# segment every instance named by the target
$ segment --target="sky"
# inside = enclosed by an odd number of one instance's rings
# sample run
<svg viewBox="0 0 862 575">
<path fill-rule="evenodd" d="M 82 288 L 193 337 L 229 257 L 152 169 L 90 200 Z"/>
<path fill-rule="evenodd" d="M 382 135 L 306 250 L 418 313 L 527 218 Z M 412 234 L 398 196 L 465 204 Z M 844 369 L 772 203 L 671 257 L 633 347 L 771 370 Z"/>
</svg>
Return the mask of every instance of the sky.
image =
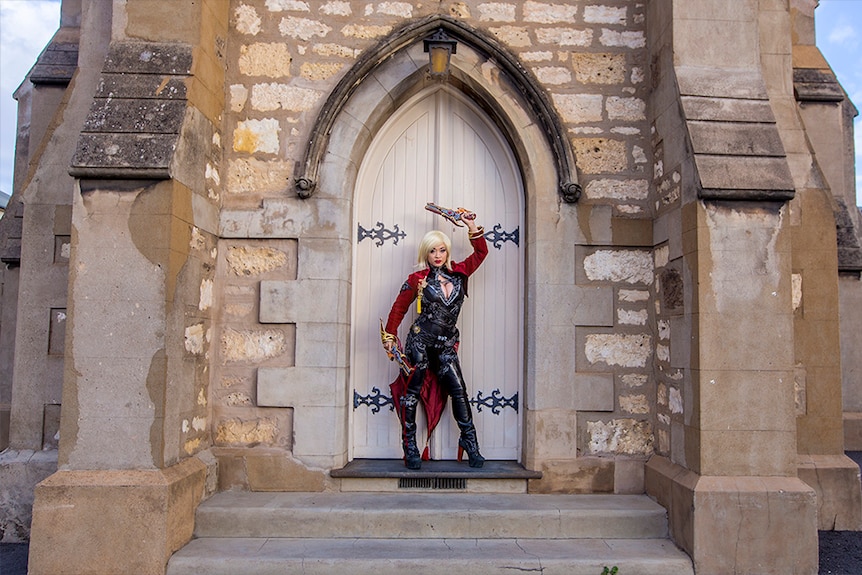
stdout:
<svg viewBox="0 0 862 575">
<path fill-rule="evenodd" d="M 60 0 L 0 0 L 0 191 L 11 196 L 16 125 L 16 101 L 11 97 L 59 25 Z M 862 0 L 821 0 L 815 12 L 817 44 L 832 67 L 845 90 L 858 109 L 862 112 Z M 862 205 L 862 116 L 857 116 L 855 124 L 856 174 L 857 203 Z"/>
</svg>

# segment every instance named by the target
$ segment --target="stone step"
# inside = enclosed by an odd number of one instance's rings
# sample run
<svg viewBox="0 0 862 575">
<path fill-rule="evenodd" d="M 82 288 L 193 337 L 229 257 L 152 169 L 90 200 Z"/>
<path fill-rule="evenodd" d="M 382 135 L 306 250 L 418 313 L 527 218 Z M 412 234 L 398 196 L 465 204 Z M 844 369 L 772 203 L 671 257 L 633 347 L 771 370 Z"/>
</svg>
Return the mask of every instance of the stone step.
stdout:
<svg viewBox="0 0 862 575">
<path fill-rule="evenodd" d="M 620 575 L 690 575 L 694 573 L 690 559 L 667 539 L 445 539 L 441 538 L 397 539 L 222 538 L 196 539 L 174 555 L 168 564 L 167 575 L 283 575 L 291 572 L 309 575 L 343 573 L 354 575 L 402 575 L 407 572 L 434 575 L 468 574 L 472 575 L 503 574 L 524 571 L 553 575 L 601 575 L 605 567 L 618 567 Z"/>
<path fill-rule="evenodd" d="M 385 539 L 408 538 L 460 539 L 659 539 L 667 537 L 666 510 L 647 497 L 640 495 L 568 495 L 437 493 L 270 493 L 222 492 L 199 505 L 196 516 L 195 538 L 364 538 Z"/>
</svg>

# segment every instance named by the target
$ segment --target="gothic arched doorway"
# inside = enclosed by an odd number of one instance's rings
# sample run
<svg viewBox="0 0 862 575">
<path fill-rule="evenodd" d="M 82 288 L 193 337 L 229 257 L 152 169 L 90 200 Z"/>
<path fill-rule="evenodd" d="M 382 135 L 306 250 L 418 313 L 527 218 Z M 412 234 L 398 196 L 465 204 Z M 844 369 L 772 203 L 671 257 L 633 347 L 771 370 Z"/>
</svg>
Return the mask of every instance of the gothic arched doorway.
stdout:
<svg viewBox="0 0 862 575">
<path fill-rule="evenodd" d="M 418 241 L 430 229 L 441 229 L 453 237 L 453 257 L 460 260 L 470 252 L 465 232 L 422 208 L 429 200 L 448 207 L 466 207 L 477 212 L 490 244 L 490 256 L 470 281 L 470 295 L 458 324 L 462 335 L 461 357 L 483 453 L 489 459 L 520 460 L 522 417 L 524 328 L 524 252 L 521 239 L 525 216 L 523 185 L 513 150 L 489 117 L 462 94 L 448 86 L 436 86 L 407 100 L 377 132 L 360 166 L 354 199 L 354 246 L 351 363 L 351 383 L 353 391 L 352 458 L 401 458 L 400 429 L 396 414 L 387 406 L 388 386 L 398 371 L 387 359 L 380 346 L 378 317 L 385 319 L 394 298 L 407 275 L 414 270 Z M 457 447 L 457 430 L 447 410 L 430 444 L 433 459 L 454 459 Z M 400 335 L 412 319 L 408 315 Z"/>
</svg>

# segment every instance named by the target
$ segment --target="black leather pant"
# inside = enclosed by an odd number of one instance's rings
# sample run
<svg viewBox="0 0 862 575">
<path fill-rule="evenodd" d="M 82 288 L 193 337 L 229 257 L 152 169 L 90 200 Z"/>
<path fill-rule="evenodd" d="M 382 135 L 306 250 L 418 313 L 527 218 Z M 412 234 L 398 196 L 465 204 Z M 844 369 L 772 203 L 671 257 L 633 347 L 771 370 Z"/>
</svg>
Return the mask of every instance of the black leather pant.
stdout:
<svg viewBox="0 0 862 575">
<path fill-rule="evenodd" d="M 458 357 L 455 349 L 458 339 L 457 331 L 444 329 L 433 326 L 420 326 L 420 331 L 411 330 L 405 346 L 405 352 L 415 370 L 409 380 L 405 398 L 402 400 L 404 429 L 404 445 L 405 455 L 409 457 L 408 451 L 413 452 L 416 448 L 416 428 L 415 419 L 419 396 L 428 369 L 436 375 L 438 382 L 451 398 L 453 416 L 460 430 L 461 438 L 459 442 L 469 453 L 473 452 L 478 453 L 478 444 L 466 387 Z"/>
</svg>

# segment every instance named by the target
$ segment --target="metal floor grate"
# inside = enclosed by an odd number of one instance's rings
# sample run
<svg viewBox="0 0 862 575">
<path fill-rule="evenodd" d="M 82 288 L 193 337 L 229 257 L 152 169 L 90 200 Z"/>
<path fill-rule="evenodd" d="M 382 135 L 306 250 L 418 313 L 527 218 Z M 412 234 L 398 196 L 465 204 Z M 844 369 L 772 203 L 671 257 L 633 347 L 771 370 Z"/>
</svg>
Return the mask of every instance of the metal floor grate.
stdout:
<svg viewBox="0 0 862 575">
<path fill-rule="evenodd" d="M 466 478 L 448 478 L 435 477 L 431 478 L 399 478 L 398 489 L 421 489 L 444 490 L 466 490 Z"/>
</svg>

